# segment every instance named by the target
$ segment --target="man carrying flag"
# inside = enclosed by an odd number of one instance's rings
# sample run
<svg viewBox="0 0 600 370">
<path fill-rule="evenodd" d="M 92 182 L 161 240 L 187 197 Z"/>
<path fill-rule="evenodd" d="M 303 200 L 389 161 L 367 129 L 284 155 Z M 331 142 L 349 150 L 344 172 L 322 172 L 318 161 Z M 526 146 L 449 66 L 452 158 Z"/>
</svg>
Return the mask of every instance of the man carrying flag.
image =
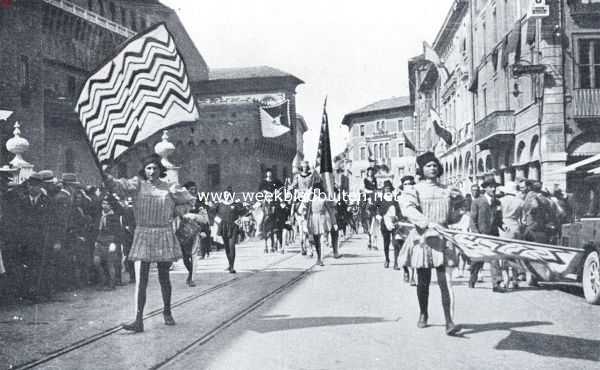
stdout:
<svg viewBox="0 0 600 370">
<path fill-rule="evenodd" d="M 321 181 L 313 186 L 312 200 L 308 209 L 307 216 L 309 233 L 313 236 L 313 240 L 318 258 L 317 264 L 323 265 L 321 257 L 321 236 L 327 237 L 328 232 L 331 236 L 331 244 L 333 248 L 334 258 L 338 258 L 338 226 L 336 222 L 337 216 L 336 207 L 336 203 L 333 199 L 334 195 L 333 166 L 331 152 L 331 145 L 329 135 L 328 118 L 326 110 L 327 98 L 324 104 L 319 144 L 315 167 L 315 171 L 320 174 Z"/>
<path fill-rule="evenodd" d="M 159 24 L 128 42 L 112 59 L 88 79 L 81 93 L 76 109 L 98 165 L 102 163 L 112 163 L 127 150 L 137 143 L 172 125 L 197 120 L 198 114 L 183 61 L 172 37 L 164 24 Z M 132 323 L 123 325 L 123 329 L 135 332 L 144 332 L 143 317 L 150 267 L 156 261 L 163 302 L 163 316 L 165 325 L 175 325 L 171 310 L 171 286 L 169 274 L 172 263 L 182 257 L 181 248 L 175 234 L 172 221 L 178 205 L 190 205 L 194 198 L 184 189 L 162 180 L 166 175 L 166 169 L 158 155 L 152 154 L 143 160 L 138 176 L 131 179 L 114 179 L 109 173 L 104 173 L 105 183 L 109 189 L 137 199 L 134 216 L 137 223 L 128 259 L 134 261 L 136 281 L 136 318 Z"/>
</svg>

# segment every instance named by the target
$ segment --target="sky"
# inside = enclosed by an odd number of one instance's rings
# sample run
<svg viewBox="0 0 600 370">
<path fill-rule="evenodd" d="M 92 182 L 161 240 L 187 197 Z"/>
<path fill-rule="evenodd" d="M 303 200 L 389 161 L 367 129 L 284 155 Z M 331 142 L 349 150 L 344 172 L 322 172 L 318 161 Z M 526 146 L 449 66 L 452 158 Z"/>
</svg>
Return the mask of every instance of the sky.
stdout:
<svg viewBox="0 0 600 370">
<path fill-rule="evenodd" d="M 176 11 L 198 49 L 210 68 L 243 67 L 266 65 L 291 73 L 306 83 L 297 87 L 296 102 L 297 112 L 305 117 L 310 130 L 304 135 L 304 151 L 306 159 L 313 162 L 316 154 L 324 97 L 328 96 L 327 110 L 329 117 L 332 154 L 336 155 L 344 150 L 349 130 L 341 125 L 343 115 L 379 100 L 397 96 L 409 96 L 407 60 L 421 53 L 423 40 L 432 43 L 454 0 L 371 0 L 367 1 L 285 0 L 224 0 L 214 1 L 160 0 Z"/>
</svg>

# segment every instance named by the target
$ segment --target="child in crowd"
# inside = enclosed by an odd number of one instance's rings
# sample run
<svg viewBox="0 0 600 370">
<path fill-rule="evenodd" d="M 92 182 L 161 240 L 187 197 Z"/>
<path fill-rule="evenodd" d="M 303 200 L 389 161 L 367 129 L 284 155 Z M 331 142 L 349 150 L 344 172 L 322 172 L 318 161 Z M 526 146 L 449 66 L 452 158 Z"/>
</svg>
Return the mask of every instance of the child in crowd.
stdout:
<svg viewBox="0 0 600 370">
<path fill-rule="evenodd" d="M 100 218 L 99 231 L 94 247 L 93 257 L 94 265 L 98 273 L 100 286 L 99 287 L 110 290 L 115 289 L 117 273 L 116 269 L 120 266 L 120 261 L 122 257 L 123 220 L 122 209 L 116 197 L 111 194 L 106 194 L 103 198 L 101 203 L 102 211 Z"/>
</svg>

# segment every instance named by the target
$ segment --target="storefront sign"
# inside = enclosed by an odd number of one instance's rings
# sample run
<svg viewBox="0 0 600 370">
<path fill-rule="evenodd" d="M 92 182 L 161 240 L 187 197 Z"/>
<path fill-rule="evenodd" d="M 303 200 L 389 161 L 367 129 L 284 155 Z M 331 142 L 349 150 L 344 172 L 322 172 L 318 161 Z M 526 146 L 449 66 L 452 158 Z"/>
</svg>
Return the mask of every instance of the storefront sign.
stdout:
<svg viewBox="0 0 600 370">
<path fill-rule="evenodd" d="M 540 74 L 545 72 L 547 66 L 538 64 L 534 65 L 528 65 L 516 64 L 512 66 L 512 72 L 513 76 L 517 77 L 523 75 Z"/>
<path fill-rule="evenodd" d="M 530 0 L 530 6 L 528 10 L 527 18 L 543 18 L 548 17 L 550 12 L 549 7 L 546 3 L 546 0 Z"/>
</svg>

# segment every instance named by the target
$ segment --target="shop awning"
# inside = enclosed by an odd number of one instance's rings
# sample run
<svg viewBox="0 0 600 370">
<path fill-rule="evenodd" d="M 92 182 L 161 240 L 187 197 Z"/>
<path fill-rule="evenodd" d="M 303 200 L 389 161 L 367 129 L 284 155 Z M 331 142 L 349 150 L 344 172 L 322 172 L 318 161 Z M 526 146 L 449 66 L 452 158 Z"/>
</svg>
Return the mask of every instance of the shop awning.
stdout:
<svg viewBox="0 0 600 370">
<path fill-rule="evenodd" d="M 549 175 L 558 174 L 564 174 L 578 169 L 584 166 L 593 164 L 597 162 L 599 162 L 600 165 L 600 154 L 596 154 L 596 155 L 581 161 L 572 164 L 564 167 L 552 172 L 548 173 Z"/>
</svg>

